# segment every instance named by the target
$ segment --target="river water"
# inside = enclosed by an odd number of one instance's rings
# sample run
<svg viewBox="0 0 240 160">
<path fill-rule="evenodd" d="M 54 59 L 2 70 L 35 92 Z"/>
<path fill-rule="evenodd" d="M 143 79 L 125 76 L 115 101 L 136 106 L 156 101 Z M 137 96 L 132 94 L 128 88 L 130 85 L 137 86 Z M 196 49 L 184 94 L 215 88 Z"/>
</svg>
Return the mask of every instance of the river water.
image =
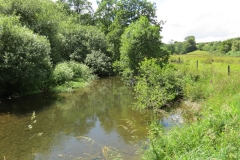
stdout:
<svg viewBox="0 0 240 160">
<path fill-rule="evenodd" d="M 101 79 L 97 80 L 92 84 L 73 93 L 63 93 L 55 96 L 43 95 L 37 95 L 5 100 L 0 103 L 0 159 L 11 160 L 36 160 L 79 159 L 91 159 L 89 160 L 112 159 L 118 157 L 125 159 L 140 159 L 141 153 L 136 154 L 141 144 L 147 141 L 148 129 L 147 127 L 151 119 L 150 113 L 142 113 L 132 110 L 130 106 L 134 101 L 134 97 L 132 89 L 127 87 L 116 77 Z M 168 125 L 169 121 L 167 118 L 163 118 L 163 125 Z M 35 112 L 35 118 L 31 119 L 33 112 Z"/>
</svg>

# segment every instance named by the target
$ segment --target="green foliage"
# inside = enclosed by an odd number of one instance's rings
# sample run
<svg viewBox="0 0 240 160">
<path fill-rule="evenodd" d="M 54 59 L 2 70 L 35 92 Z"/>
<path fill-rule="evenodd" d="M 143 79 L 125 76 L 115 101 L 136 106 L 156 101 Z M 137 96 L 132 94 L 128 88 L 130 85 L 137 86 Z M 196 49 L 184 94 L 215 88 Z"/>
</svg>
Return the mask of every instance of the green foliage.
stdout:
<svg viewBox="0 0 240 160">
<path fill-rule="evenodd" d="M 234 52 L 239 51 L 240 51 L 240 40 L 234 40 L 232 44 L 231 50 Z"/>
<path fill-rule="evenodd" d="M 70 15 L 72 14 L 78 17 L 79 23 L 83 25 L 94 25 L 95 23 L 94 17 L 93 16 L 94 12 L 92 7 L 92 3 L 87 0 L 58 0 L 58 4 L 59 3 L 64 6 L 64 8 L 69 14 Z"/>
<path fill-rule="evenodd" d="M 98 25 L 105 34 L 106 34 L 108 42 L 112 44 L 110 48 L 108 49 L 112 52 L 113 56 L 112 58 L 114 62 L 115 61 L 120 59 L 120 58 L 121 37 L 124 32 L 125 29 L 131 24 L 139 20 L 141 16 L 145 16 L 151 24 L 157 25 L 162 24 L 157 22 L 156 15 L 156 5 L 153 3 L 149 2 L 145 0 L 111 0 L 100 0 L 102 1 L 98 1 L 98 8 L 95 14 L 95 16 L 97 20 L 97 27 Z"/>
<path fill-rule="evenodd" d="M 55 82 L 59 85 L 63 84 L 77 78 L 81 78 L 85 80 L 90 80 L 94 79 L 93 72 L 91 69 L 84 64 L 81 64 L 77 62 L 73 61 L 68 61 L 70 62 L 63 62 L 56 65 L 54 71 L 53 70 L 53 75 Z"/>
<path fill-rule="evenodd" d="M 122 47 L 121 45 L 120 51 L 121 55 L 120 56 L 119 69 L 120 67 L 121 72 L 123 72 L 128 68 L 132 71 L 134 75 L 138 73 L 139 67 L 139 63 L 145 58 L 158 58 L 161 62 L 162 63 L 167 63 L 168 59 L 168 53 L 162 50 L 161 47 L 160 26 L 152 25 L 151 25 L 146 17 L 141 17 L 137 22 L 133 23 L 127 28 L 122 36 L 121 41 Z"/>
<path fill-rule="evenodd" d="M 170 54 L 174 54 L 175 52 L 175 47 L 174 42 L 172 39 L 171 42 L 170 40 L 168 44 L 163 44 L 163 46 L 165 49 L 166 50 L 170 52 Z"/>
<path fill-rule="evenodd" d="M 106 54 L 108 54 L 107 49 L 107 44 L 105 36 L 100 30 L 93 26 L 84 26 L 73 24 L 69 24 L 65 23 L 64 25 L 65 27 L 63 32 L 62 33 L 62 37 L 61 46 L 59 46 L 59 53 L 60 51 L 65 60 L 74 60 L 80 62 L 84 62 L 85 59 L 87 54 L 89 54 L 93 51 L 100 51 Z"/>
<path fill-rule="evenodd" d="M 189 36 L 185 38 L 184 46 L 185 50 L 185 53 L 187 53 L 197 50 L 195 39 L 195 37 L 193 36 Z"/>
<path fill-rule="evenodd" d="M 117 0 L 100 0 L 102 1 L 97 1 L 98 7 L 94 15 L 95 15 L 99 28 L 106 34 L 108 33 L 109 29 L 109 28 L 114 20 L 116 16 L 117 6 Z"/>
<path fill-rule="evenodd" d="M 19 17 L 19 20 L 23 27 L 24 26 L 25 26 L 33 31 L 38 34 L 46 36 L 49 41 L 50 41 L 51 47 L 51 53 L 50 55 L 54 63 L 61 61 L 61 58 L 56 48 L 58 48 L 59 44 L 59 41 L 57 36 L 60 29 L 60 27 L 61 23 L 67 19 L 67 17 L 63 10 L 62 5 L 53 3 L 52 1 L 46 0 L 33 0 L 29 1 L 21 0 L 12 0 L 8 1 L 4 0 L 0 0 L 0 5 L 3 9 L 4 10 L 0 10 L 0 13 L 2 13 L 6 15 L 15 15 Z M 4 6 L 2 6 L 4 3 L 8 3 L 8 7 Z"/>
<path fill-rule="evenodd" d="M 86 59 L 85 60 L 85 64 L 90 67 L 93 71 L 93 72 L 99 76 L 107 76 L 111 75 L 112 71 L 112 66 L 110 57 L 108 57 L 103 53 L 99 51 L 92 51 L 92 53 L 87 55 Z"/>
<path fill-rule="evenodd" d="M 240 51 L 230 51 L 226 54 L 228 55 L 238 57 L 240 56 Z"/>
<path fill-rule="evenodd" d="M 223 55 L 224 54 L 228 53 L 231 49 L 231 45 L 232 45 L 230 41 L 223 41 L 221 44 L 220 51 Z"/>
<path fill-rule="evenodd" d="M 175 41 L 174 44 L 174 50 L 176 54 L 184 54 L 185 52 L 184 43 L 183 42 L 179 42 Z"/>
<path fill-rule="evenodd" d="M 213 63 L 201 65 L 196 71 L 195 66 L 195 62 L 201 58 L 204 59 L 210 55 L 204 55 L 196 54 L 189 56 L 181 56 L 181 59 L 185 62 L 189 60 L 188 64 L 184 63 L 179 64 L 179 63 L 174 64 L 174 66 L 184 73 L 184 81 L 186 84 L 184 90 L 186 98 L 197 101 L 199 106 L 195 105 L 187 105 L 187 110 L 193 110 L 190 116 L 191 118 L 190 123 L 186 123 L 180 127 L 177 126 L 167 130 L 160 126 L 159 121 L 154 121 L 151 125 L 149 148 L 145 152 L 143 159 L 183 159 L 239 159 L 240 135 L 239 136 L 240 128 L 240 120 L 238 116 L 240 112 L 239 107 L 240 102 L 239 97 L 240 97 L 239 72 L 239 65 L 236 63 L 237 72 L 233 72 L 231 75 L 227 75 L 226 70 L 227 64 L 226 62 L 236 58 L 229 57 L 211 56 L 214 61 Z M 222 60 L 220 64 L 220 61 L 216 62 L 215 59 Z M 231 66 L 234 66 L 235 62 L 231 62 Z"/>
<path fill-rule="evenodd" d="M 167 44 L 165 44 L 165 46 L 166 50 L 170 52 L 172 54 L 184 54 L 197 50 L 196 42 L 195 41 L 195 37 L 193 36 L 189 36 L 187 37 L 186 37 L 184 42 L 179 42 L 172 40 Z M 201 44 L 200 45 L 202 48 Z"/>
<path fill-rule="evenodd" d="M 1 16 L 0 21 L 0 69 L 1 75 L 2 87 L 5 92 L 10 92 L 7 94 L 19 93 L 36 90 L 42 83 L 50 77 L 52 70 L 52 65 L 50 61 L 50 50 L 51 50 L 49 41 L 44 37 L 33 33 L 32 31 L 25 27 L 21 27 L 19 23 L 18 18 L 14 16 L 8 17 Z"/>
<path fill-rule="evenodd" d="M 54 71 L 53 70 L 53 75 L 55 80 L 58 84 L 62 84 L 69 81 L 73 79 L 74 74 L 72 68 L 70 68 L 67 62 L 62 62 L 64 63 L 60 63 L 56 65 Z"/>
<path fill-rule="evenodd" d="M 67 64 L 70 69 L 72 69 L 74 76 L 73 74 L 73 78 L 83 77 L 83 72 L 82 74 L 83 70 L 82 72 L 83 64 L 81 64 L 77 62 L 73 61 L 69 61 Z"/>
<path fill-rule="evenodd" d="M 137 82 L 136 86 L 134 86 L 134 91 L 135 89 L 137 102 L 135 105 L 137 109 L 141 110 L 149 107 L 154 109 L 156 110 L 167 104 L 169 102 L 175 99 L 176 97 L 183 96 L 183 82 L 181 73 L 174 69 L 172 66 L 168 65 L 162 68 L 158 63 L 159 62 L 155 59 L 151 59 L 149 60 L 145 59 L 140 65 L 139 76 L 136 76 Z"/>
<path fill-rule="evenodd" d="M 202 51 L 203 51 L 203 48 L 205 44 L 203 43 L 198 43 L 197 48 Z"/>
<path fill-rule="evenodd" d="M 113 61 L 121 60 L 120 59 L 120 53 L 121 41 L 121 37 L 124 31 L 124 29 L 121 25 L 121 20 L 117 17 L 111 25 L 108 30 L 109 32 L 106 36 L 106 38 L 109 44 L 112 44 L 110 45 L 109 46 L 109 51 L 113 54 L 112 57 Z"/>
</svg>

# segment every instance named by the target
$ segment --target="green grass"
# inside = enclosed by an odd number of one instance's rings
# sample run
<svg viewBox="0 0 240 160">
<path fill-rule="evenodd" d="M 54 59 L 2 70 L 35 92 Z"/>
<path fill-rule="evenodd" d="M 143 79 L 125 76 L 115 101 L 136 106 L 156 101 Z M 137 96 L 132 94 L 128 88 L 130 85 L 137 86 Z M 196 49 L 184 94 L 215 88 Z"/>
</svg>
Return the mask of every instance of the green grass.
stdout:
<svg viewBox="0 0 240 160">
<path fill-rule="evenodd" d="M 60 85 L 59 85 L 53 88 L 53 91 L 58 92 L 72 92 L 75 90 L 73 89 L 81 88 L 87 85 L 88 84 L 90 83 L 88 82 L 87 82 L 84 80 L 80 78 L 75 78 L 74 80 L 64 83 L 66 84 Z"/>
<path fill-rule="evenodd" d="M 210 53 L 206 51 L 202 51 L 198 50 L 196 51 L 194 51 L 187 54 L 188 55 L 202 55 L 200 56 L 205 55 L 210 55 Z"/>
<path fill-rule="evenodd" d="M 210 55 L 203 55 L 196 51 L 196 54 L 178 55 L 171 56 L 170 59 L 177 59 L 179 56 L 182 60 L 181 63 L 175 63 L 178 61 L 171 61 L 172 65 L 173 65 L 184 74 L 185 87 L 184 88 L 186 100 L 196 101 L 201 105 L 200 110 L 193 111 L 191 114 L 191 123 L 187 123 L 182 127 L 176 127 L 167 132 L 162 129 L 158 124 L 152 124 L 150 148 L 145 153 L 143 159 L 177 159 L 188 160 L 196 159 L 203 160 L 207 159 L 212 160 L 223 159 L 240 159 L 240 88 L 240 73 L 239 58 L 215 56 Z M 227 76 L 227 66 L 231 65 L 231 74 Z M 196 70 L 196 61 L 199 60 L 199 68 Z"/>
</svg>

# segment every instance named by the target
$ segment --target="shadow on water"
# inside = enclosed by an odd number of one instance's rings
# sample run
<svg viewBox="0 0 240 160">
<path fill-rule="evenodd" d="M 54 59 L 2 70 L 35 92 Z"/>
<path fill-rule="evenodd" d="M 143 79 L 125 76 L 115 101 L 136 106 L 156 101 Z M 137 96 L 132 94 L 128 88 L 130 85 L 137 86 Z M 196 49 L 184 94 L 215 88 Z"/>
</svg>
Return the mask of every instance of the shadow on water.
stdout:
<svg viewBox="0 0 240 160">
<path fill-rule="evenodd" d="M 131 88 L 125 87 L 121 81 L 116 77 L 104 79 L 99 79 L 91 85 L 73 93 L 62 93 L 55 97 L 45 97 L 41 95 L 37 95 L 3 101 L 0 105 L 0 155 L 0 159 L 4 156 L 8 159 L 55 159 L 62 158 L 71 159 L 79 157 L 87 159 L 104 159 L 105 153 L 103 151 L 104 146 L 111 149 L 114 153 L 118 153 L 122 155 L 123 159 L 140 159 L 135 153 L 138 149 L 137 145 L 146 140 L 147 134 L 147 125 L 150 119 L 149 115 L 140 113 L 132 110 L 129 106 L 134 100 L 134 96 Z M 31 122 L 31 115 L 34 110 L 36 114 L 36 123 Z M 28 125 L 32 125 L 32 129 L 28 129 Z M 40 137 L 36 135 L 43 133 Z"/>
<path fill-rule="evenodd" d="M 104 159 L 111 154 L 115 157 L 121 154 L 123 159 L 140 159 L 140 155 L 134 154 L 138 150 L 141 143 L 147 140 L 148 130 L 148 126 L 152 116 L 148 113 L 142 113 L 132 110 L 130 106 L 134 101 L 134 93 L 132 89 L 123 85 L 117 76 L 103 79 L 96 80 L 93 84 L 83 88 L 73 93 L 62 93 L 57 96 L 47 97 L 40 95 L 29 96 L 17 99 L 13 99 L 5 101 L 0 104 L 0 160 L 4 155 L 7 160 L 12 159 L 25 159 L 23 160 L 33 159 L 37 160 L 48 159 L 52 160 L 61 158 L 70 159 L 78 158 L 93 159 Z M 36 112 L 36 124 L 31 121 L 32 111 Z M 170 122 L 167 118 L 162 120 L 163 124 Z M 28 129 L 28 125 L 32 125 L 32 129 Z M 40 137 L 36 135 L 43 133 Z M 169 117 L 171 120 L 175 117 Z"/>
<path fill-rule="evenodd" d="M 10 97 L 6 99 L 0 101 L 0 115 L 1 113 L 4 114 L 9 113 L 17 115 L 20 114 L 22 115 L 27 114 L 30 112 L 32 113 L 34 111 L 39 112 L 49 106 L 53 103 L 59 98 L 60 98 L 57 94 L 51 93 L 53 94 L 47 94 L 41 93 L 43 94 L 38 94 L 21 97 L 14 98 Z"/>
</svg>

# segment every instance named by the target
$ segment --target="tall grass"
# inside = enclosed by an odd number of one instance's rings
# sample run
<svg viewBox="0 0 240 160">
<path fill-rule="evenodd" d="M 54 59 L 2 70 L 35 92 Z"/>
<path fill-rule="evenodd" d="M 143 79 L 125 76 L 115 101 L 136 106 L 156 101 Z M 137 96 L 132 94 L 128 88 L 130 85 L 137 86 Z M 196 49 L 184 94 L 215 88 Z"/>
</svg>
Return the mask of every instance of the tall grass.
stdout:
<svg viewBox="0 0 240 160">
<path fill-rule="evenodd" d="M 209 55 L 195 55 L 188 55 L 180 56 L 184 63 L 174 63 L 175 67 L 185 74 L 185 98 L 193 101 L 197 101 L 201 107 L 200 111 L 196 109 L 196 113 L 192 115 L 195 120 L 189 124 L 185 124 L 184 126 L 172 128 L 170 131 L 166 132 L 157 124 L 152 123 L 151 137 L 151 142 L 149 147 L 145 153 L 143 159 L 213 159 L 240 159 L 240 106 L 240 72 L 239 59 L 235 58 L 221 57 L 217 57 Z M 227 75 L 227 65 L 231 65 L 231 69 L 233 70 L 230 75 Z M 198 71 L 196 68 L 196 60 L 199 60 L 199 66 Z M 180 57 L 175 55 L 170 58 L 172 59 Z M 212 63 L 205 63 L 207 62 L 210 57 Z"/>
</svg>

